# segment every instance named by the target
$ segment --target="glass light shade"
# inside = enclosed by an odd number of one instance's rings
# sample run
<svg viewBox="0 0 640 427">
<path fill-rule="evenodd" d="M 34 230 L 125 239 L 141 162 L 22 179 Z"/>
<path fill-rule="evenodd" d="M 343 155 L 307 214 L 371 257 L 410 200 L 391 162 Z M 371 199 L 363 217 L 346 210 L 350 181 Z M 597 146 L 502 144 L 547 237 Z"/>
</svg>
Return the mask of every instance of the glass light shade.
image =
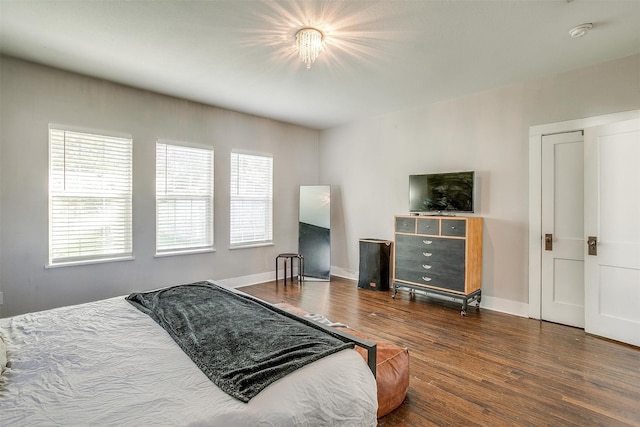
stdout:
<svg viewBox="0 0 640 427">
<path fill-rule="evenodd" d="M 299 30 L 296 34 L 296 45 L 300 57 L 305 64 L 307 69 L 309 69 L 318 56 L 322 48 L 322 44 L 324 36 L 322 32 L 315 28 L 307 27 Z"/>
</svg>

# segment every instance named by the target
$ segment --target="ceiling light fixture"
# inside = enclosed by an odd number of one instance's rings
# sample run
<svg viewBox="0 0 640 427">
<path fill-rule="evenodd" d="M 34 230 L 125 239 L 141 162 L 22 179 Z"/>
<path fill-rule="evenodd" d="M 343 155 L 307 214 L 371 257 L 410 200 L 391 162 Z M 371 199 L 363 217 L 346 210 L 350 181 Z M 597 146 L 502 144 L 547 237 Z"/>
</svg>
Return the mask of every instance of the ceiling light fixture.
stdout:
<svg viewBox="0 0 640 427">
<path fill-rule="evenodd" d="M 593 27 L 593 23 L 585 23 L 572 28 L 569 32 L 569 33 L 572 38 L 576 38 L 584 36 L 587 32 L 589 30 Z"/>
<path fill-rule="evenodd" d="M 307 69 L 310 69 L 312 63 L 315 61 L 323 47 L 324 34 L 318 29 L 311 27 L 306 27 L 299 30 L 295 35 L 296 41 L 296 46 L 300 57 L 305 64 Z"/>
</svg>

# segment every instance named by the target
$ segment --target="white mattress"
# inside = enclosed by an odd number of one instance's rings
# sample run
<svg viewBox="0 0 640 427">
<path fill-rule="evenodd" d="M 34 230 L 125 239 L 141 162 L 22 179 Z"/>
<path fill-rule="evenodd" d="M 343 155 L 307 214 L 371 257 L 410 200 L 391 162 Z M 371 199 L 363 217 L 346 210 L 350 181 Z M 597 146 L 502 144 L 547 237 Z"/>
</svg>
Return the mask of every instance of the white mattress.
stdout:
<svg viewBox="0 0 640 427">
<path fill-rule="evenodd" d="M 0 425 L 23 426 L 59 425 L 64 426 L 259 426 L 376 426 L 377 399 L 375 379 L 361 356 L 355 350 L 345 350 L 308 365 L 272 384 L 246 405 L 218 389 L 181 350 L 167 333 L 149 317 L 119 297 L 102 301 L 18 316 L 0 320 L 0 333 L 6 341 L 9 365 L 0 378 Z"/>
</svg>

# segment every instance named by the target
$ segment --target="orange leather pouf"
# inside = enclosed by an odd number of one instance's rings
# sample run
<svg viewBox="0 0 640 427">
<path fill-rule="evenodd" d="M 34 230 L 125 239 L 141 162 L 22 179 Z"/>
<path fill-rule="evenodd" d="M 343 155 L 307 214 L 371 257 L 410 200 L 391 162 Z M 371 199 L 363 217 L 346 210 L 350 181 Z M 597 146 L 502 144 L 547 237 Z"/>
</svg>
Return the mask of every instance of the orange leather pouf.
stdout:
<svg viewBox="0 0 640 427">
<path fill-rule="evenodd" d="M 409 385 L 409 353 L 407 348 L 401 347 L 385 341 L 372 340 L 363 334 L 350 328 L 342 327 L 336 327 L 342 331 L 371 341 L 375 341 L 377 346 L 376 357 L 376 375 L 378 406 L 377 417 L 379 418 L 389 413 L 398 407 L 404 400 L 408 391 Z M 298 308 L 285 303 L 274 304 L 280 308 L 298 315 L 303 316 L 309 313 Z M 365 360 L 367 359 L 367 354 L 366 350 L 359 347 L 354 348 L 360 353 Z"/>
<path fill-rule="evenodd" d="M 376 376 L 378 403 L 377 417 L 379 418 L 389 413 L 398 407 L 404 400 L 408 391 L 409 385 L 409 356 L 408 349 L 393 344 L 385 341 L 374 340 L 377 346 L 376 353 Z M 338 328 L 350 334 L 366 339 L 371 340 L 371 339 L 359 332 L 349 328 Z M 354 348 L 367 360 L 367 355 L 366 350 L 359 347 Z"/>
</svg>

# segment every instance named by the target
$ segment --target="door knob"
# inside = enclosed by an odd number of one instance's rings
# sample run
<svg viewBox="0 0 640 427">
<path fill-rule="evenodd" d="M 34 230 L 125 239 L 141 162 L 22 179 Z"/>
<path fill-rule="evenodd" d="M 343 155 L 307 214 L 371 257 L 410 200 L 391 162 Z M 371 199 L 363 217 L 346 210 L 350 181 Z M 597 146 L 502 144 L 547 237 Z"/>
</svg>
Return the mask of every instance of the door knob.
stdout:
<svg viewBox="0 0 640 427">
<path fill-rule="evenodd" d="M 553 246 L 553 235 L 551 234 L 545 234 L 545 250 L 547 251 L 551 251 Z"/>
<path fill-rule="evenodd" d="M 597 255 L 597 237 L 595 236 L 589 236 L 587 240 L 588 248 L 588 255 Z"/>
</svg>

